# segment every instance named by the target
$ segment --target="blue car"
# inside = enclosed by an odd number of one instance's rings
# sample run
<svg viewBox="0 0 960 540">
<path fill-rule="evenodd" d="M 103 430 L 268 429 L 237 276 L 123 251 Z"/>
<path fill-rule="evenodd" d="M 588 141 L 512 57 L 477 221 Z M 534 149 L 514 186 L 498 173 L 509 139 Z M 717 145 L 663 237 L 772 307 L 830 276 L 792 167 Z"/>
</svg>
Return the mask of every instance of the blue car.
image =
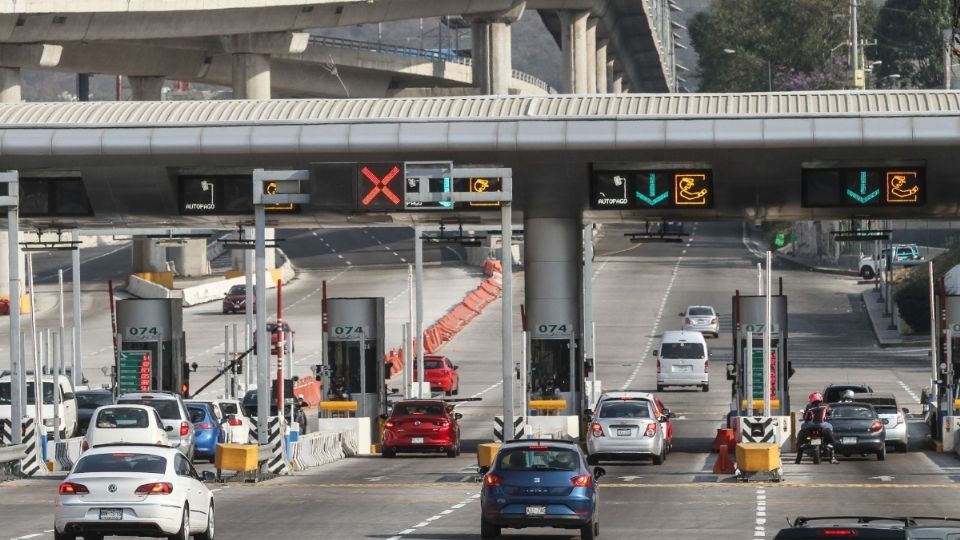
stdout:
<svg viewBox="0 0 960 540">
<path fill-rule="evenodd" d="M 208 459 L 213 462 L 217 443 L 223 443 L 225 439 L 225 433 L 215 406 L 211 403 L 205 402 L 187 402 L 186 405 L 191 416 L 191 421 L 194 425 L 195 431 L 195 459 Z"/>
<path fill-rule="evenodd" d="M 497 538 L 503 528 L 550 527 L 580 530 L 581 539 L 592 540 L 599 534 L 599 505 L 597 480 L 607 472 L 598 466 L 591 474 L 581 449 L 576 443 L 557 440 L 524 440 L 509 442 L 503 445 L 489 468 L 482 467 L 483 481 L 481 496 L 481 539 Z"/>
</svg>

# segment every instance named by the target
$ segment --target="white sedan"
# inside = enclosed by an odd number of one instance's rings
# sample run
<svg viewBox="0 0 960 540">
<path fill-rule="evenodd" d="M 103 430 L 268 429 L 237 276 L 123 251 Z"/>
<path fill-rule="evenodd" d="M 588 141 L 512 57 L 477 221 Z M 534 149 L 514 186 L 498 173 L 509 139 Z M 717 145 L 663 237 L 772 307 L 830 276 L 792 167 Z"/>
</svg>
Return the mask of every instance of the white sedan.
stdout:
<svg viewBox="0 0 960 540">
<path fill-rule="evenodd" d="M 188 540 L 192 535 L 199 540 L 214 540 L 214 497 L 204 482 L 213 480 L 213 474 L 208 471 L 201 477 L 183 454 L 176 449 L 151 446 L 122 445 L 93 448 L 84 453 L 60 487 L 55 504 L 55 540 L 75 540 L 79 535 L 88 540 L 109 535 L 163 537 L 178 540 Z"/>
<path fill-rule="evenodd" d="M 167 434 L 167 430 L 157 412 L 153 407 L 142 405 L 110 405 L 97 408 L 92 415 L 82 446 L 83 451 L 100 446 L 122 444 L 141 444 L 163 446 L 170 446 Z"/>
</svg>

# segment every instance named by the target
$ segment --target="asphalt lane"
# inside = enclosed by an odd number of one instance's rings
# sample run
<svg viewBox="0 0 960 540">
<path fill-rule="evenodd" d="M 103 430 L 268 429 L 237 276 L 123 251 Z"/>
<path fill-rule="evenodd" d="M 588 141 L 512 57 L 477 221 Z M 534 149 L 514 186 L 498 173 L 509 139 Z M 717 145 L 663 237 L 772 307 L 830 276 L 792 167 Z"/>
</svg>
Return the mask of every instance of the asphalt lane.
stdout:
<svg viewBox="0 0 960 540">
<path fill-rule="evenodd" d="M 607 228 L 598 247 L 594 273 L 598 374 L 605 389 L 630 388 L 652 390 L 655 386 L 655 360 L 649 353 L 663 331 L 679 327 L 678 313 L 689 304 L 711 304 L 721 312 L 721 338 L 707 341 L 711 351 L 711 391 L 667 390 L 660 397 L 680 417 L 675 420 L 675 450 L 661 467 L 648 462 L 603 464 L 609 475 L 601 481 L 601 531 L 604 538 L 657 537 L 703 539 L 771 538 L 789 516 L 839 513 L 952 515 L 960 472 L 955 456 L 929 452 L 923 424 L 911 423 L 912 447 L 908 454 L 888 454 L 886 462 L 855 456 L 834 465 L 792 464 L 792 454 L 784 455 L 786 482 L 779 484 L 756 482 L 741 484 L 711 472 L 715 456 L 707 450 L 730 405 L 730 388 L 722 367 L 731 356 L 730 309 L 733 291 L 752 292 L 756 287 L 756 258 L 740 224 L 687 224 L 691 235 L 684 244 L 629 244 L 617 228 Z M 478 538 L 479 526 L 478 486 L 474 481 L 475 455 L 466 453 L 458 458 L 419 456 L 385 460 L 377 457 L 355 458 L 256 486 L 227 485 L 218 492 L 218 531 L 224 538 L 251 539 L 279 534 L 306 536 L 322 534 L 324 538 L 439 539 Z M 813 273 L 777 264 L 774 268 L 790 298 L 790 357 L 798 373 L 791 380 L 791 395 L 796 409 L 811 390 L 820 390 L 827 382 L 866 381 L 880 391 L 892 391 L 910 408 L 926 379 L 926 351 L 877 349 L 858 297 L 861 287 L 848 278 Z M 465 414 L 461 429 L 470 441 L 489 439 L 492 416 L 498 413 L 500 401 L 499 306 L 494 304 L 444 351 L 461 366 L 464 388 L 460 396 L 479 394 L 483 401 L 458 406 Z M 43 533 L 48 527 L 54 482 L 34 480 L 0 485 L 0 500 L 18 500 L 16 505 L 0 504 L 0 521 L 15 522 L 9 536 Z M 505 531 L 505 537 L 555 539 L 575 537 L 565 531 L 537 530 Z M 314 280 L 292 295 L 310 293 Z M 366 290 L 374 284 L 360 279 L 355 286 Z"/>
</svg>

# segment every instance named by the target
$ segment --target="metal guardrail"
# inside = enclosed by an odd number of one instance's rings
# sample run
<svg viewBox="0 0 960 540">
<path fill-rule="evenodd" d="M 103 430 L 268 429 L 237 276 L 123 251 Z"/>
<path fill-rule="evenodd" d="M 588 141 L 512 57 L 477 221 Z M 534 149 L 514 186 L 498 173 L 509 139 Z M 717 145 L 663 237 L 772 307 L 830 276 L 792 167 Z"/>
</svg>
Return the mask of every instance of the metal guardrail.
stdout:
<svg viewBox="0 0 960 540">
<path fill-rule="evenodd" d="M 472 67 L 472 58 L 460 56 L 455 51 L 446 49 L 425 49 L 341 38 L 321 36 L 311 36 L 309 41 L 314 44 L 359 50 L 366 50 L 383 54 L 421 58 L 427 59 L 436 62 L 449 62 Z M 549 93 L 556 93 L 555 89 L 546 82 L 528 73 L 514 69 L 511 76 L 515 79 L 536 86 Z"/>
<path fill-rule="evenodd" d="M 16 445 L 0 446 L 0 464 L 13 461 L 18 461 L 26 457 L 28 449 L 28 445 L 24 444 Z"/>
</svg>

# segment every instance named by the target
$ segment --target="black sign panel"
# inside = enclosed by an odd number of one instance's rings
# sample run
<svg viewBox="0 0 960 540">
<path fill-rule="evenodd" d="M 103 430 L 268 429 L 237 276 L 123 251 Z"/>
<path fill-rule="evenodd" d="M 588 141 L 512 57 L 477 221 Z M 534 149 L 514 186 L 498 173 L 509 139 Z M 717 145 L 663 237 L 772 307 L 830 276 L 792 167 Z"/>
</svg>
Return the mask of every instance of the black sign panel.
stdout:
<svg viewBox="0 0 960 540">
<path fill-rule="evenodd" d="M 805 167 L 802 172 L 802 206 L 808 208 L 861 207 L 911 207 L 924 206 L 926 197 L 925 182 L 925 168 L 914 166 L 888 166 L 884 167 L 839 167 L 833 168 Z"/>
<path fill-rule="evenodd" d="M 179 207 L 181 215 L 250 215 L 254 213 L 252 185 L 252 174 L 204 175 L 178 175 Z M 266 206 L 267 213 L 295 213 L 299 211 L 299 205 Z"/>
<path fill-rule="evenodd" d="M 72 217 L 93 216 L 93 211 L 85 190 L 82 179 L 75 177 L 48 177 L 38 178 L 20 177 L 19 182 L 19 212 L 22 217 Z"/>
<path fill-rule="evenodd" d="M 645 209 L 649 210 L 668 209 L 713 208 L 713 181 L 711 169 L 690 169 L 646 170 L 594 170 L 591 181 L 591 209 Z"/>
</svg>

